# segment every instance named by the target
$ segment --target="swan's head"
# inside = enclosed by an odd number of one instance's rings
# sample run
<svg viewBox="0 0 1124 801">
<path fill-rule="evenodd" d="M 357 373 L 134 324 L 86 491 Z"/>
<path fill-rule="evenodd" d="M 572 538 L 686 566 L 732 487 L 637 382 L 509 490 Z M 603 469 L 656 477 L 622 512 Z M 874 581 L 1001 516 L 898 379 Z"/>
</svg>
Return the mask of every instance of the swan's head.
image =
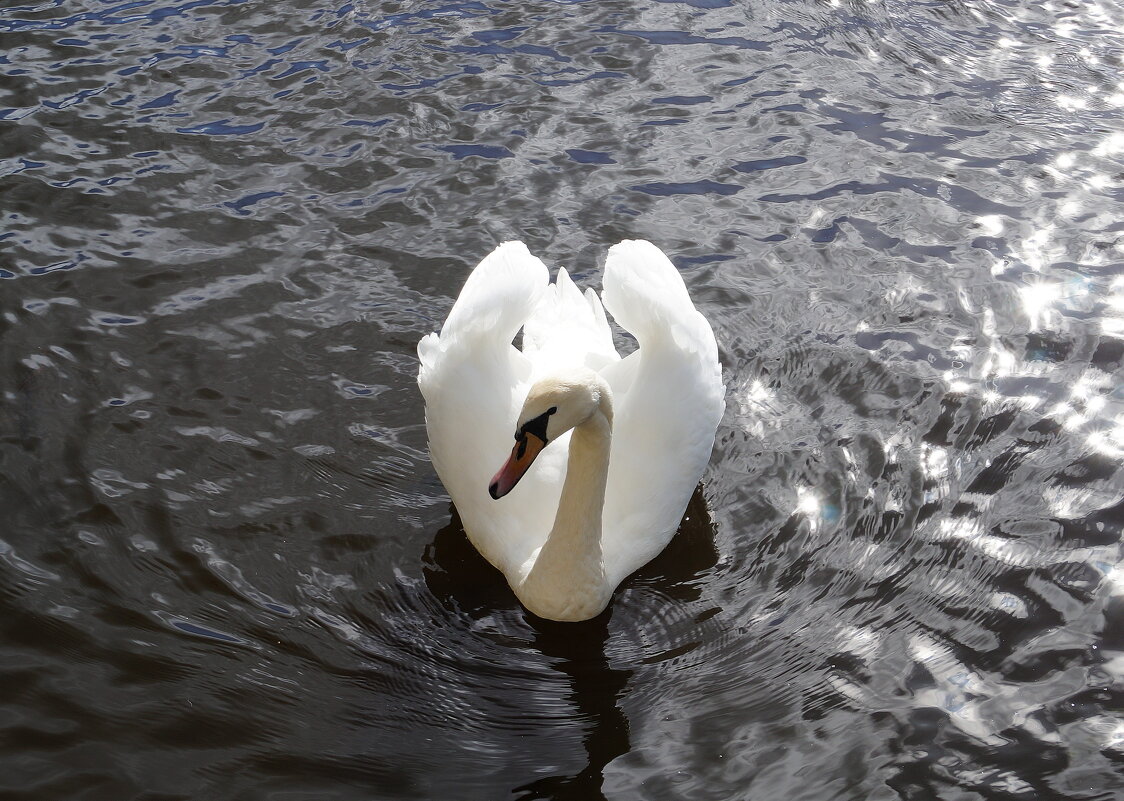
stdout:
<svg viewBox="0 0 1124 801">
<path fill-rule="evenodd" d="M 612 421 L 612 408 L 611 393 L 603 378 L 591 370 L 581 368 L 536 382 L 530 389 L 518 419 L 515 434 L 516 443 L 508 460 L 492 479 L 489 485 L 489 493 L 493 499 L 499 499 L 512 490 L 527 471 L 538 455 L 548 444 L 575 427 L 586 422 L 599 411 L 610 426 Z"/>
</svg>

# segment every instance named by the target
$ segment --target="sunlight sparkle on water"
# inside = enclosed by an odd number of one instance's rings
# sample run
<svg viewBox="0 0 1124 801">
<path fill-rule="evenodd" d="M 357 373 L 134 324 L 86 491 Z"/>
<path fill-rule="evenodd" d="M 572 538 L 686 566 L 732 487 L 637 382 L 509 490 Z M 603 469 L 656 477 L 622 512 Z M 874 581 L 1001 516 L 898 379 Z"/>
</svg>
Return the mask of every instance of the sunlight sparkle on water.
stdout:
<svg viewBox="0 0 1124 801">
<path fill-rule="evenodd" d="M 1087 441 L 1094 451 L 1114 459 L 1124 459 L 1124 416 L 1117 419 L 1117 426 L 1107 431 L 1097 431 L 1089 434 Z"/>
<path fill-rule="evenodd" d="M 813 491 L 807 488 L 798 488 L 798 495 L 799 499 L 797 509 L 801 512 L 810 515 L 817 515 L 820 510 L 820 501 Z"/>
<path fill-rule="evenodd" d="M 986 236 L 998 236 L 1003 233 L 1004 227 L 1003 218 L 999 215 L 985 215 L 977 218 L 976 222 L 983 230 Z"/>
<path fill-rule="evenodd" d="M 1046 224 L 1027 237 L 1022 243 L 1021 253 L 1015 252 L 1027 265 L 1036 271 L 1041 271 L 1053 255 L 1062 255 L 1054 252 L 1057 248 L 1049 249 L 1049 244 L 1054 232 L 1054 224 Z"/>
<path fill-rule="evenodd" d="M 1071 397 L 1081 400 L 1088 399 L 1087 406 L 1098 398 L 1099 393 L 1109 388 L 1111 379 L 1099 371 L 1087 371 L 1077 379 L 1070 391 Z"/>
<path fill-rule="evenodd" d="M 951 371 L 946 371 L 943 377 L 948 383 L 948 389 L 950 393 L 966 393 L 971 389 L 971 385 L 967 382 L 956 378 L 956 374 Z"/>
<path fill-rule="evenodd" d="M 750 404 L 758 404 L 766 402 L 772 398 L 772 394 L 761 380 L 754 380 L 747 389 L 745 397 Z"/>
<path fill-rule="evenodd" d="M 1045 325 L 1048 314 L 1048 309 L 1061 295 L 1060 284 L 1039 281 L 1022 288 L 1020 292 L 1024 308 L 1030 323 L 1030 331 L 1037 331 L 1041 325 Z"/>
<path fill-rule="evenodd" d="M 1077 413 L 1067 416 L 1062 422 L 1063 427 L 1068 430 L 1074 430 L 1084 425 L 1090 419 L 1085 415 Z"/>
<path fill-rule="evenodd" d="M 1106 313 L 1101 320 L 1101 328 L 1103 333 L 1111 335 L 1124 335 L 1124 276 L 1114 280 L 1110 286 L 1108 295 L 1105 299 Z"/>
</svg>

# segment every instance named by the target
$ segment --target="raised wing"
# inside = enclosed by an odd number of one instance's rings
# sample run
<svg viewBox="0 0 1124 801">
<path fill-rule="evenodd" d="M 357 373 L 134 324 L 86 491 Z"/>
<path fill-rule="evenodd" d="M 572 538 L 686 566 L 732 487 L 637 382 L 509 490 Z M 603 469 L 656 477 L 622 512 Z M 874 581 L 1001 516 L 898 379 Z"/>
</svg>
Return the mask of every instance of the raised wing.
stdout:
<svg viewBox="0 0 1124 801">
<path fill-rule="evenodd" d="M 520 565 L 537 545 L 533 540 L 537 531 L 538 546 L 549 530 L 553 509 L 544 512 L 533 505 L 517 503 L 518 490 L 500 501 L 491 500 L 487 492 L 488 480 L 505 460 L 512 445 L 516 418 L 529 387 L 531 361 L 511 345 L 515 335 L 537 307 L 547 289 L 548 268 L 520 242 L 506 242 L 494 250 L 472 271 L 439 334 L 426 335 L 417 345 L 421 364 L 418 380 L 426 405 L 426 419 L 432 463 L 451 497 L 473 544 L 493 565 L 506 572 L 512 564 Z"/>
<path fill-rule="evenodd" d="M 726 405 L 714 334 L 707 320 L 695 309 L 678 270 L 657 247 L 647 241 L 632 240 L 611 247 L 606 261 L 602 301 L 615 320 L 638 339 L 639 349 L 625 359 L 601 370 L 614 392 L 613 440 L 604 515 L 603 546 L 606 569 L 615 584 L 648 561 L 664 548 L 677 529 L 688 502 L 711 456 L 715 431 Z"/>
</svg>

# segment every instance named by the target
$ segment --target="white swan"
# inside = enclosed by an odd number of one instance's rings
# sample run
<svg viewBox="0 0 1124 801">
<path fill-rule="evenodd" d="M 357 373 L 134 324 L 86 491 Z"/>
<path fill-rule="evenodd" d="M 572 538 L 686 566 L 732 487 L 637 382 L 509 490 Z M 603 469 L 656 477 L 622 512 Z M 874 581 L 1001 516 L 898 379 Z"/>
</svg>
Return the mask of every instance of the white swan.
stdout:
<svg viewBox="0 0 1124 801">
<path fill-rule="evenodd" d="M 590 288 L 583 297 L 563 268 L 551 286 L 546 266 L 520 242 L 502 243 L 473 270 L 440 331 L 419 341 L 419 384 L 426 403 L 426 419 L 432 462 L 458 510 L 469 538 L 482 555 L 504 574 L 519 600 L 537 616 L 560 621 L 583 621 L 602 612 L 619 582 L 659 553 L 674 534 L 711 453 L 716 429 L 725 407 L 715 338 L 708 321 L 694 308 L 678 270 L 657 247 L 646 241 L 627 241 L 610 248 L 605 267 L 602 300 Z M 614 348 L 604 309 L 638 339 L 638 350 L 622 359 Z M 511 344 L 522 326 L 523 351 Z M 513 433 L 517 443 L 505 463 Z"/>
</svg>

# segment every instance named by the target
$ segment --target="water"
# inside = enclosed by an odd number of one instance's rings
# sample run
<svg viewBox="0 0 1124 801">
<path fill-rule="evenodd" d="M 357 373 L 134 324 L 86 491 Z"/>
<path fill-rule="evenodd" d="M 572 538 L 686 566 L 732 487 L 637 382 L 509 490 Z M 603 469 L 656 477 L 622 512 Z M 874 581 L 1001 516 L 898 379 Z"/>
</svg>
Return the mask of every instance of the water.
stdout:
<svg viewBox="0 0 1124 801">
<path fill-rule="evenodd" d="M 15 2 L 0 13 L 0 389 L 0 795 L 9 799 L 1081 799 L 1118 799 L 1124 791 L 1124 575 L 1121 560 L 1124 437 L 1123 6 L 1115 2 L 462 2 Z M 717 333 L 729 395 L 711 466 L 671 549 L 623 585 L 605 616 L 585 625 L 549 625 L 529 617 L 469 545 L 427 460 L 414 343 L 442 321 L 469 268 L 498 242 L 512 237 L 596 287 L 606 246 L 629 236 L 653 239 L 670 254 Z"/>
</svg>

